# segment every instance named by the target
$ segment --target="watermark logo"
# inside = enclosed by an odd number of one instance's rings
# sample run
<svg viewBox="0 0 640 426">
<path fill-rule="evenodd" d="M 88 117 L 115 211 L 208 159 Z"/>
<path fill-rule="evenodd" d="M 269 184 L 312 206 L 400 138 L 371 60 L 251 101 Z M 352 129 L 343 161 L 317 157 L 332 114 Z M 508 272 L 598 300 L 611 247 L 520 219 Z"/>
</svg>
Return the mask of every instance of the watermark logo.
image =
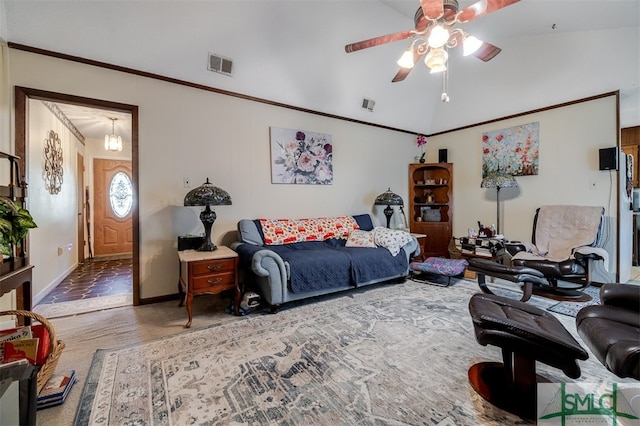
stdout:
<svg viewBox="0 0 640 426">
<path fill-rule="evenodd" d="M 538 383 L 537 388 L 538 393 L 537 402 L 537 413 L 538 425 L 553 425 L 570 426 L 575 425 L 640 426 L 640 383 L 621 384 L 617 383 L 608 384 L 580 383 Z"/>
</svg>

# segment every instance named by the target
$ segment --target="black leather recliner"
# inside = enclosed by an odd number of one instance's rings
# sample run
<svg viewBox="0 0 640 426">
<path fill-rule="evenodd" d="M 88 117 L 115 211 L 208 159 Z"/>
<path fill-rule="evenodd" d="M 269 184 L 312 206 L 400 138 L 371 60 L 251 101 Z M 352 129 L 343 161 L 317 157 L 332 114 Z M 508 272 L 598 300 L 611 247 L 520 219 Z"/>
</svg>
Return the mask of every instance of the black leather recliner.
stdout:
<svg viewBox="0 0 640 426">
<path fill-rule="evenodd" d="M 640 381 L 640 285 L 611 283 L 602 285 L 600 292 L 601 304 L 588 306 L 580 310 L 576 318 L 576 325 L 578 333 L 585 343 L 608 370 L 622 378 L 630 377 Z"/>
<path fill-rule="evenodd" d="M 531 243 L 505 243 L 506 249 L 512 257 L 509 265 L 501 265 L 487 259 L 469 259 L 469 270 L 477 272 L 480 289 L 486 293 L 492 293 L 486 285 L 485 276 L 496 277 L 523 284 L 523 295 L 520 301 L 526 301 L 534 293 L 561 300 L 568 298 L 585 301 L 591 297 L 579 290 L 591 284 L 592 269 L 595 261 L 603 261 L 608 264 L 608 253 L 600 247 L 602 239 L 605 208 L 595 206 L 550 205 L 537 208 L 534 219 Z"/>
</svg>

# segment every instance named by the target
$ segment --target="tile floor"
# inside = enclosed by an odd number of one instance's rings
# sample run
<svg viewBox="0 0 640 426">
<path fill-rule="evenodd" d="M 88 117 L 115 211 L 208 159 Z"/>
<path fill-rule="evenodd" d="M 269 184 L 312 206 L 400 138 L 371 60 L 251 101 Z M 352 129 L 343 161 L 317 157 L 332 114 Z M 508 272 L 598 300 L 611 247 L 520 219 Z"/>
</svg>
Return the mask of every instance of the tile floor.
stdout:
<svg viewBox="0 0 640 426">
<path fill-rule="evenodd" d="M 128 293 L 132 293 L 132 258 L 127 259 L 105 260 L 87 259 L 71 273 L 49 294 L 38 304 L 45 304 L 58 303 L 90 298 Z"/>
</svg>

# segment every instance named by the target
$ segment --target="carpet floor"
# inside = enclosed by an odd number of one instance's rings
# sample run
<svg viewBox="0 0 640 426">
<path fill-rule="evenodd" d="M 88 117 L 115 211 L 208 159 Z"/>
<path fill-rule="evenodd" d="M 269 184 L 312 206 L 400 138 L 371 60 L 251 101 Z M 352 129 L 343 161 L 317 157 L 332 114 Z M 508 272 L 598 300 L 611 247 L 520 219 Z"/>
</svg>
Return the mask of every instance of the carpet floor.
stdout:
<svg viewBox="0 0 640 426">
<path fill-rule="evenodd" d="M 573 317 L 575 318 L 580 310 L 584 307 L 600 303 L 600 298 L 599 294 L 600 290 L 600 287 L 590 286 L 583 289 L 582 288 L 582 292 L 587 294 L 591 296 L 591 300 L 584 302 L 562 302 L 555 304 L 547 309 L 551 312 L 557 313 Z"/>
<path fill-rule="evenodd" d="M 76 424 L 142 424 L 165 425 L 193 424 L 364 425 L 483 425 L 528 424 L 484 402 L 468 385 L 467 368 L 475 362 L 502 359 L 498 348 L 476 344 L 467 306 L 470 296 L 478 291 L 476 282 L 461 280 L 447 288 L 408 281 L 404 284 L 380 285 L 284 306 L 276 316 L 261 310 L 240 318 L 223 313 L 228 301 L 215 296 L 194 298 L 194 322 L 191 330 L 185 332 L 186 312 L 174 302 L 114 309 L 52 320 L 58 334 L 67 344 L 57 371 L 75 370 L 80 380 L 64 405 L 38 412 L 38 425 L 72 425 L 77 408 Z M 584 373 L 578 382 L 623 382 L 611 374 L 593 357 L 580 363 Z M 538 370 L 555 382 L 570 381 L 560 371 L 539 364 Z M 564 326 L 575 336 L 574 318 L 558 315 Z"/>
</svg>

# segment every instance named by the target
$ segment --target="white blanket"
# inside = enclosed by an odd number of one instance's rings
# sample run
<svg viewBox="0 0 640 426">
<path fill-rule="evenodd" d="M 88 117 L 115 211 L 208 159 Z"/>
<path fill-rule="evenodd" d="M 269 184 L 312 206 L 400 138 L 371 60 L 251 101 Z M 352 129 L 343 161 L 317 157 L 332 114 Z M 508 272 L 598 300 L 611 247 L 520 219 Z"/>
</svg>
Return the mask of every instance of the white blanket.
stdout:
<svg viewBox="0 0 640 426">
<path fill-rule="evenodd" d="M 539 211 L 536 225 L 535 238 L 536 244 L 526 244 L 527 251 L 517 253 L 512 259 L 532 259 L 537 260 L 544 259 L 554 261 L 561 261 L 573 258 L 576 251 L 584 254 L 593 253 L 600 255 L 604 260 L 605 269 L 608 270 L 608 253 L 603 249 L 590 246 L 596 242 L 602 214 L 602 207 L 593 206 L 553 205 L 551 206 L 542 206 Z"/>
</svg>

